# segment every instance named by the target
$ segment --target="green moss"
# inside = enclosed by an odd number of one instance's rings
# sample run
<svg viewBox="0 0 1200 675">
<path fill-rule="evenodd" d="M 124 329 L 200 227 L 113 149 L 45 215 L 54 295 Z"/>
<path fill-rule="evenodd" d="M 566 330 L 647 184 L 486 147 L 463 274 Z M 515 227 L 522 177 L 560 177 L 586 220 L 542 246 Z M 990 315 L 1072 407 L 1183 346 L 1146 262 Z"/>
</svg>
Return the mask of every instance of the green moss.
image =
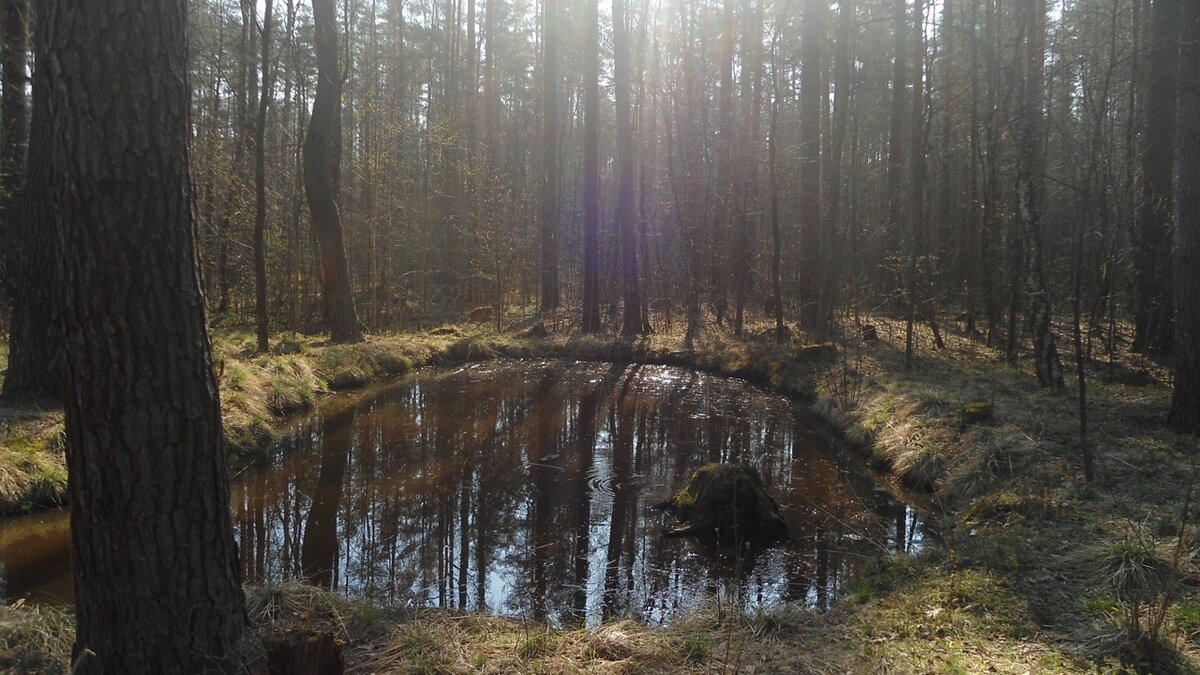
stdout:
<svg viewBox="0 0 1200 675">
<path fill-rule="evenodd" d="M 979 498 L 968 508 L 964 515 L 964 520 L 971 523 L 1006 522 L 1014 516 L 1036 522 L 1044 519 L 1056 510 L 1053 504 L 1041 497 L 1021 494 L 1010 491 L 997 491 Z"/>
<path fill-rule="evenodd" d="M 691 510 L 695 505 L 697 496 L 702 490 L 705 484 L 726 468 L 726 466 L 718 463 L 711 463 L 702 466 L 694 471 L 685 486 L 672 497 L 671 502 L 675 509 L 676 515 L 681 521 L 687 520 Z"/>
<path fill-rule="evenodd" d="M 686 488 L 685 488 L 677 493 L 674 498 L 675 506 L 679 509 L 689 509 L 693 507 L 696 499 L 695 495 Z"/>
<path fill-rule="evenodd" d="M 991 402 L 985 401 L 975 401 L 963 405 L 960 411 L 960 423 L 963 427 L 980 424 L 984 424 L 992 422 L 994 418 L 994 406 Z"/>
<path fill-rule="evenodd" d="M 1182 601 L 1171 607 L 1170 614 L 1172 620 L 1177 627 L 1190 637 L 1200 634 L 1200 604 L 1193 600 L 1191 601 Z"/>
</svg>

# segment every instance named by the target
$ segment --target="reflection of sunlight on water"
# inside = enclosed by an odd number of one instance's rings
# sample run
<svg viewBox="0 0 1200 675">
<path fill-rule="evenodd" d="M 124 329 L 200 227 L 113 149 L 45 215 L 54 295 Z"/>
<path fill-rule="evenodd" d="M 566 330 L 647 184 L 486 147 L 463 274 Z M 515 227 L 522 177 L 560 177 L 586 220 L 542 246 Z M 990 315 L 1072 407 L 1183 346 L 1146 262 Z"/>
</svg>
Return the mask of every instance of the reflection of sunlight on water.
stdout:
<svg viewBox="0 0 1200 675">
<path fill-rule="evenodd" d="M 245 473 L 232 490 L 241 559 L 248 582 L 305 577 L 349 595 L 405 604 L 447 606 L 576 624 L 629 615 L 660 624 L 719 599 L 748 611 L 787 601 L 826 608 L 865 562 L 921 547 L 924 528 L 913 512 L 862 473 L 861 464 L 790 401 L 744 383 L 661 366 L 621 366 L 543 361 L 478 363 L 447 370 L 422 370 L 389 385 L 335 398 L 279 439 L 267 467 Z M 778 500 L 794 537 L 789 544 L 740 561 L 711 551 L 699 541 L 661 538 L 666 516 L 649 508 L 680 487 L 694 469 L 710 461 L 740 461 L 755 465 Z M 0 580 L 9 596 L 70 597 L 64 514 L 54 523 L 23 535 L 12 519 L 0 525 L 0 541 L 44 542 L 36 546 L 0 546 Z"/>
<path fill-rule="evenodd" d="M 645 384 L 643 390 L 649 393 L 660 393 L 665 389 L 673 387 L 687 380 L 688 371 L 663 367 L 649 366 L 641 377 L 641 382 Z"/>
</svg>

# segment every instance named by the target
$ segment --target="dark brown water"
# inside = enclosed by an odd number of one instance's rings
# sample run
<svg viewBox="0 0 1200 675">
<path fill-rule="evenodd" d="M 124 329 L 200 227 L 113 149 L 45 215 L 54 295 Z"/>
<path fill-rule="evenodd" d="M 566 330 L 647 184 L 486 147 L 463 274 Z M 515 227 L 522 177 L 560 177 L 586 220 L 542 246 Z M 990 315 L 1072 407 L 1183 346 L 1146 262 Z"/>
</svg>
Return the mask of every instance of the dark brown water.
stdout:
<svg viewBox="0 0 1200 675">
<path fill-rule="evenodd" d="M 246 579 L 254 582 L 301 577 L 354 597 L 544 618 L 561 624 L 596 623 L 611 616 L 632 615 L 660 623 L 716 597 L 747 609 L 789 600 L 823 608 L 837 596 L 865 562 L 920 546 L 923 531 L 913 514 L 861 470 L 861 459 L 850 456 L 801 406 L 745 383 L 668 367 L 544 362 L 494 362 L 447 370 L 426 370 L 357 395 L 337 397 L 279 439 L 265 465 L 243 472 L 234 485 L 234 517 Z M 699 541 L 661 538 L 668 517 L 650 508 L 683 484 L 692 470 L 710 461 L 744 461 L 758 467 L 789 521 L 792 543 L 742 559 L 711 551 Z M 70 599 L 66 513 L 57 512 L 0 521 L 0 596 L 49 601 Z"/>
</svg>

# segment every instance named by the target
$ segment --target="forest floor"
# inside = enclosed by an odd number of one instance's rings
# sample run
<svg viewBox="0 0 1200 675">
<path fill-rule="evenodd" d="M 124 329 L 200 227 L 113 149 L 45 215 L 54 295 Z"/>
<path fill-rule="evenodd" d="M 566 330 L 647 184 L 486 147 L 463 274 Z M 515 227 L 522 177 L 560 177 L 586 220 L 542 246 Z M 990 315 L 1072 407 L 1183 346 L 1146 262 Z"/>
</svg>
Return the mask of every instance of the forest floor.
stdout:
<svg viewBox="0 0 1200 675">
<path fill-rule="evenodd" d="M 932 536 L 920 555 L 889 558 L 865 574 L 831 611 L 819 612 L 784 606 L 748 615 L 731 614 L 715 606 L 664 629 L 627 620 L 590 630 L 560 630 L 493 617 L 353 604 L 310 587 L 289 584 L 249 590 L 250 613 L 266 636 L 312 627 L 333 631 L 344 644 L 353 672 L 523 672 L 1032 673 L 1120 672 L 1132 667 L 1148 672 L 1200 672 L 1200 602 L 1194 488 L 1200 441 L 1165 429 L 1169 373 L 1161 364 L 1119 351 L 1114 363 L 1089 363 L 1089 434 L 1096 457 L 1097 479 L 1091 486 L 1082 481 L 1075 378 L 1061 394 L 1039 389 L 1027 362 L 1013 368 L 977 337 L 942 326 L 948 348 L 936 351 L 922 326 L 913 372 L 904 373 L 903 324 L 875 316 L 878 341 L 841 347 L 770 345 L 768 325 L 753 325 L 745 339 L 711 330 L 687 353 L 678 332 L 632 341 L 520 327 L 500 333 L 482 326 L 449 326 L 420 333 L 373 336 L 363 345 L 338 346 L 302 336 L 280 336 L 274 353 L 255 356 L 249 333 L 220 332 L 214 340 L 227 433 L 242 455 L 264 447 L 281 418 L 307 409 L 326 391 L 349 388 L 415 367 L 501 356 L 550 356 L 673 364 L 744 378 L 795 397 L 813 398 L 816 409 L 843 429 L 849 439 L 911 485 L 929 491 L 920 508 Z M 69 621 L 59 609 L 22 607 L 0 609 L 0 664 L 61 663 L 70 644 Z M 10 482 L 12 457 L 59 456 L 60 412 L 25 410 L 0 416 L 0 491 Z M 59 480 L 52 470 L 26 468 L 22 472 Z M 1068 373 L 1073 373 L 1071 351 L 1061 344 Z"/>
</svg>

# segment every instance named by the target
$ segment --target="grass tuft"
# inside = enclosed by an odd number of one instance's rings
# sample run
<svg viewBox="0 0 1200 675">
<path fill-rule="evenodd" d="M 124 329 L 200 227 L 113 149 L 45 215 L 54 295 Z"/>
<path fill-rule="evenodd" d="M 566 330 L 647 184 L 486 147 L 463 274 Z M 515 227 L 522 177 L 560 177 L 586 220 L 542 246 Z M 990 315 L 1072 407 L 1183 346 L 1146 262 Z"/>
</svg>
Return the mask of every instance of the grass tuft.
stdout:
<svg viewBox="0 0 1200 675">
<path fill-rule="evenodd" d="M 0 672 L 13 673 L 62 673 L 69 671 L 70 655 L 74 640 L 74 617 L 67 609 L 51 606 L 27 605 L 20 602 L 12 605 L 0 605 Z"/>
</svg>

